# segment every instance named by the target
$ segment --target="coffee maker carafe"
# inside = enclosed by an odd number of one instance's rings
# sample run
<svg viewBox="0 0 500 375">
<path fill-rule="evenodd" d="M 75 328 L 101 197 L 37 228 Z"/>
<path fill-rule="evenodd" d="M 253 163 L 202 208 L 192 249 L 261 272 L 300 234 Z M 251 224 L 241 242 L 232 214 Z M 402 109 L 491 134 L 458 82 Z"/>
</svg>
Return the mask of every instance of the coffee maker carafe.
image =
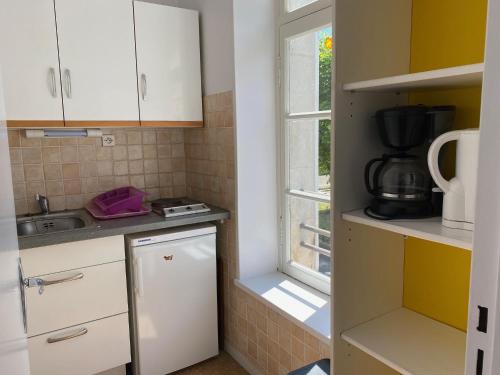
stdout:
<svg viewBox="0 0 500 375">
<path fill-rule="evenodd" d="M 433 190 L 433 182 L 428 169 L 425 156 L 430 140 L 451 127 L 450 118 L 450 113 L 454 113 L 454 107 L 440 107 L 430 108 L 420 105 L 390 108 L 378 111 L 375 116 L 380 137 L 382 144 L 395 152 L 385 154 L 379 158 L 372 159 L 365 167 L 365 184 L 367 189 L 373 196 L 370 206 L 365 209 L 365 213 L 369 216 L 380 220 L 422 218 L 439 214 Z M 412 148 L 415 154 L 408 153 Z"/>
</svg>

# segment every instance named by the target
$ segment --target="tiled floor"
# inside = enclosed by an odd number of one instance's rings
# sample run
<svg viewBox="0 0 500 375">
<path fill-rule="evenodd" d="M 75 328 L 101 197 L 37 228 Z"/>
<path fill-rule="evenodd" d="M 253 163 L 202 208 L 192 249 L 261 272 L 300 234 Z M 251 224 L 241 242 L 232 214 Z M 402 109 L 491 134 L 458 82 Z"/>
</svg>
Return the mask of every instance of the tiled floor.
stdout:
<svg viewBox="0 0 500 375">
<path fill-rule="evenodd" d="M 225 352 L 221 352 L 221 354 L 217 357 L 206 361 L 202 363 L 177 372 L 171 375 L 248 375 L 248 373 L 231 357 Z"/>
</svg>

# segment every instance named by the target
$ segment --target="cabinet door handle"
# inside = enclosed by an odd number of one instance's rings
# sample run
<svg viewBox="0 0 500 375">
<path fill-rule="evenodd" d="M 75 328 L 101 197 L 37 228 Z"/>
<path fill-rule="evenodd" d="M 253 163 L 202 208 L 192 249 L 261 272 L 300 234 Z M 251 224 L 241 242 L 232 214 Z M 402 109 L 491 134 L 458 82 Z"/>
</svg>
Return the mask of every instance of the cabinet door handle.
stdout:
<svg viewBox="0 0 500 375">
<path fill-rule="evenodd" d="M 140 257 L 136 257 L 138 258 L 135 258 L 134 270 L 135 286 L 135 291 L 138 297 L 142 297 L 144 294 L 143 280 L 142 267 L 142 260 Z"/>
<path fill-rule="evenodd" d="M 71 73 L 69 69 L 65 69 L 64 73 L 65 79 L 65 89 L 67 98 L 70 99 L 72 98 L 72 88 L 71 77 Z"/>
<path fill-rule="evenodd" d="M 45 280 L 41 278 L 29 278 L 25 279 L 25 286 L 30 287 L 39 287 L 39 294 L 43 294 L 44 287 L 47 286 L 64 283 L 79 280 L 84 277 L 84 273 L 78 273 L 73 275 L 59 279 L 53 280 Z"/>
<path fill-rule="evenodd" d="M 147 92 L 147 78 L 145 74 L 143 74 L 145 73 L 141 74 L 141 90 L 142 100 L 144 101 L 146 100 Z"/>
<path fill-rule="evenodd" d="M 19 278 L 20 284 L 21 303 L 22 305 L 22 316 L 23 320 L 24 332 L 27 333 L 27 301 L 26 303 L 25 281 L 21 258 L 19 258 L 18 261 Z"/>
<path fill-rule="evenodd" d="M 57 98 L 57 94 L 56 77 L 55 69 L 52 66 L 49 70 L 49 81 L 50 91 L 53 98 Z"/>
<path fill-rule="evenodd" d="M 77 330 L 63 336 L 58 336 L 50 337 L 47 339 L 47 343 L 51 344 L 75 338 L 84 335 L 88 333 L 88 329 L 86 328 L 81 328 Z"/>
</svg>

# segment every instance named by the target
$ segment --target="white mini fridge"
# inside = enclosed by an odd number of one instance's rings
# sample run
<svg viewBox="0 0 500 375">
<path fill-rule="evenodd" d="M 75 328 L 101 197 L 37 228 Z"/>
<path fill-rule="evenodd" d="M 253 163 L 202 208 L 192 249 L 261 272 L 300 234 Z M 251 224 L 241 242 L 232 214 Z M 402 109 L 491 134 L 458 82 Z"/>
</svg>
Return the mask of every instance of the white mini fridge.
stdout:
<svg viewBox="0 0 500 375">
<path fill-rule="evenodd" d="M 217 293 L 216 278 L 216 227 L 210 223 L 193 226 L 183 227 L 128 236 L 127 257 L 132 346 L 132 366 L 134 375 L 165 375 L 218 355 Z"/>
</svg>

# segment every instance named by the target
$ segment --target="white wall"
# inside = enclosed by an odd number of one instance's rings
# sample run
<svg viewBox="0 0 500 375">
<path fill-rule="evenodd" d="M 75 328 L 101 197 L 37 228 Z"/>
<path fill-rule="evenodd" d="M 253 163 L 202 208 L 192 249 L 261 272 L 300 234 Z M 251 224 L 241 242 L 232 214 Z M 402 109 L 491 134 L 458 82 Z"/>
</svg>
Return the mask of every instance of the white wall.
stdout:
<svg viewBox="0 0 500 375">
<path fill-rule="evenodd" d="M 275 81 L 276 47 L 275 43 L 276 25 L 275 1 L 266 0 L 234 0 L 233 8 L 234 18 L 234 39 L 235 83 L 237 195 L 239 264 L 240 279 L 276 271 L 278 260 L 277 164 L 277 158 Z"/>
<path fill-rule="evenodd" d="M 233 0 L 177 0 L 178 6 L 200 11 L 200 20 L 201 38 L 203 82 L 204 95 L 209 95 L 221 92 L 231 91 L 234 87 L 234 59 L 233 36 Z"/>
</svg>

